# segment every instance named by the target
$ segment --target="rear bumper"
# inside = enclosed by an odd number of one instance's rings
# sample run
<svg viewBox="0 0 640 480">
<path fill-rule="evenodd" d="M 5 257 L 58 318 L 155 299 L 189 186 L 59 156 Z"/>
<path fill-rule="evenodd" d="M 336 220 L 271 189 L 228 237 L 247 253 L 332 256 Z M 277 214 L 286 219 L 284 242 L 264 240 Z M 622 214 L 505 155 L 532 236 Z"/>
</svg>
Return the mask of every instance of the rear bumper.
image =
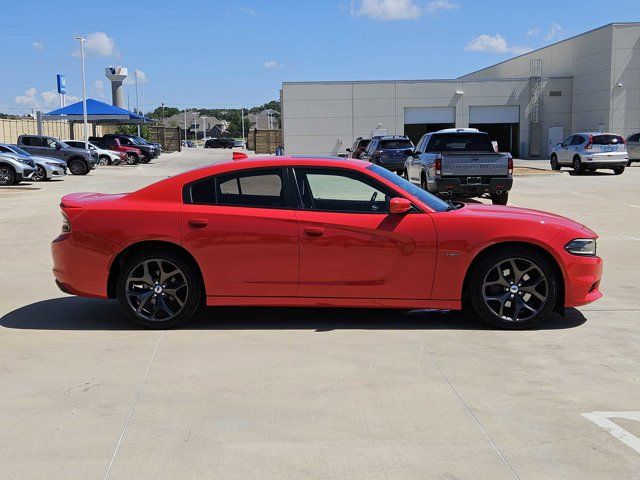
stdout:
<svg viewBox="0 0 640 480">
<path fill-rule="evenodd" d="M 603 296 L 599 289 L 603 267 L 603 263 L 601 257 L 584 257 L 568 254 L 565 257 L 565 296 L 565 307 L 575 307 L 591 303 Z"/>
<path fill-rule="evenodd" d="M 623 167 L 627 165 L 629 159 L 625 159 L 621 160 L 619 159 L 613 160 L 604 160 L 596 159 L 590 160 L 586 159 L 583 163 L 583 168 L 610 168 Z"/>
<path fill-rule="evenodd" d="M 461 179 L 456 177 L 446 178 L 436 178 L 434 184 L 434 188 L 432 193 L 440 193 L 451 192 L 451 195 L 456 196 L 469 197 L 482 195 L 487 193 L 492 194 L 498 191 L 508 191 L 512 188 L 513 182 L 513 178 L 483 178 L 481 184 L 473 184 L 465 183 L 467 178 Z"/>
<path fill-rule="evenodd" d="M 401 159 L 382 159 L 377 162 L 379 165 L 391 171 L 404 171 L 405 169 L 406 158 Z"/>
</svg>

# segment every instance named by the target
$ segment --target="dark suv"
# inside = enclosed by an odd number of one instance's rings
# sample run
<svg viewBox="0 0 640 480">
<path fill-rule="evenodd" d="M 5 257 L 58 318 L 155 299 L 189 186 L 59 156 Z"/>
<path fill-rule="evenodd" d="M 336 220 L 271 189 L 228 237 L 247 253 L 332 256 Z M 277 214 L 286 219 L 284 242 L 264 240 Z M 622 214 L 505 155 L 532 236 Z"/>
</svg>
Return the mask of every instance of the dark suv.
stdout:
<svg viewBox="0 0 640 480">
<path fill-rule="evenodd" d="M 404 173 L 406 159 L 413 154 L 414 146 L 409 137 L 393 135 L 395 136 L 385 136 L 372 138 L 366 149 L 359 158 L 366 160 L 400 174 Z"/>
<path fill-rule="evenodd" d="M 366 139 L 362 137 L 358 137 L 354 142 L 351 148 L 349 148 L 346 150 L 349 154 L 348 156 L 355 159 L 359 159 L 369 144 L 372 139 Z"/>
<path fill-rule="evenodd" d="M 209 139 L 205 142 L 204 148 L 226 148 L 230 149 L 234 147 L 235 142 L 234 139 L 228 138 L 215 138 Z"/>
</svg>

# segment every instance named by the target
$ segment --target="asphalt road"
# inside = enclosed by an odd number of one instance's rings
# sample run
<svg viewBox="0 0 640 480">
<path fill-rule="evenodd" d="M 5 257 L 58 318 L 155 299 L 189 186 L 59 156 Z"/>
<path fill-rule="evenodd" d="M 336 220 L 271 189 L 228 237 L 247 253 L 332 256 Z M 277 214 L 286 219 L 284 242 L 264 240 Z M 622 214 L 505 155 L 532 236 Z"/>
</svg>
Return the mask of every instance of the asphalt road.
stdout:
<svg viewBox="0 0 640 480">
<path fill-rule="evenodd" d="M 640 475 L 640 309 L 637 282 L 640 265 L 640 164 L 617 177 L 607 173 L 575 177 L 563 172 L 517 177 L 510 204 L 557 212 L 583 222 L 600 234 L 599 253 L 604 259 L 603 300 L 554 318 L 537 330 L 515 332 L 490 330 L 477 320 L 454 313 L 407 313 L 361 310 L 249 309 L 208 309 L 185 329 L 161 332 L 136 330 L 122 317 L 116 303 L 70 297 L 59 292 L 52 281 L 49 243 L 60 231 L 59 197 L 74 191 L 127 192 L 177 172 L 229 156 L 231 151 L 198 150 L 164 156 L 150 165 L 100 168 L 86 177 L 70 177 L 60 181 L 0 190 L 0 479 L 145 479 L 458 479 L 638 479 Z"/>
</svg>

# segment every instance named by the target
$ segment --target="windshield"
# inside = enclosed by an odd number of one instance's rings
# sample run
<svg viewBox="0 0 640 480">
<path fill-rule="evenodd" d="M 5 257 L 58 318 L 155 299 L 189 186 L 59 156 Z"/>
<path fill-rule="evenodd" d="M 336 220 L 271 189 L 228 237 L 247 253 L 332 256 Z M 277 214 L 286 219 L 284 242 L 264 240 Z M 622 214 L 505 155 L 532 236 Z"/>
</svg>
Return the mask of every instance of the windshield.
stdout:
<svg viewBox="0 0 640 480">
<path fill-rule="evenodd" d="M 134 136 L 130 137 L 129 137 L 133 142 L 134 144 L 141 145 L 147 145 L 148 143 L 146 140 L 140 137 Z"/>
<path fill-rule="evenodd" d="M 458 151 L 465 152 L 488 152 L 495 153 L 493 146 L 488 135 L 483 133 L 452 133 L 448 134 L 433 134 L 426 148 L 426 152 L 454 152 Z"/>
<path fill-rule="evenodd" d="M 372 165 L 367 168 L 384 178 L 408 193 L 414 196 L 433 209 L 438 212 L 446 211 L 451 209 L 450 204 L 431 194 L 410 182 L 383 167 L 376 165 Z"/>
<path fill-rule="evenodd" d="M 61 148 L 72 148 L 71 146 L 66 143 L 61 141 L 57 141 Z M 84 147 L 85 146 L 81 147 L 84 148 Z"/>
</svg>

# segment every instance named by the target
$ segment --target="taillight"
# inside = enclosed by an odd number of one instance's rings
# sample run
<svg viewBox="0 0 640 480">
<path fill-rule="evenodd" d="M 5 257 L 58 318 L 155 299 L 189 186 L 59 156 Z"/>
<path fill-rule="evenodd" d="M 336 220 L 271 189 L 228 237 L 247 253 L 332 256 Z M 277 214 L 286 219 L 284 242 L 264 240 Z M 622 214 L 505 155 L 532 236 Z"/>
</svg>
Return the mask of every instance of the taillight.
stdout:
<svg viewBox="0 0 640 480">
<path fill-rule="evenodd" d="M 61 229 L 63 233 L 67 233 L 71 232 L 71 227 L 70 222 L 67 216 L 63 213 L 62 214 L 63 220 Z"/>
<path fill-rule="evenodd" d="M 511 175 L 513 174 L 513 167 L 514 169 L 513 159 L 510 155 L 508 159 L 508 174 Z"/>
<path fill-rule="evenodd" d="M 587 145 L 583 148 L 586 150 L 591 149 L 593 144 L 593 136 L 591 135 L 589 135 L 589 139 Z"/>
<path fill-rule="evenodd" d="M 442 169 L 442 159 L 439 155 L 435 160 L 435 174 L 437 175 L 441 175 Z"/>
</svg>

